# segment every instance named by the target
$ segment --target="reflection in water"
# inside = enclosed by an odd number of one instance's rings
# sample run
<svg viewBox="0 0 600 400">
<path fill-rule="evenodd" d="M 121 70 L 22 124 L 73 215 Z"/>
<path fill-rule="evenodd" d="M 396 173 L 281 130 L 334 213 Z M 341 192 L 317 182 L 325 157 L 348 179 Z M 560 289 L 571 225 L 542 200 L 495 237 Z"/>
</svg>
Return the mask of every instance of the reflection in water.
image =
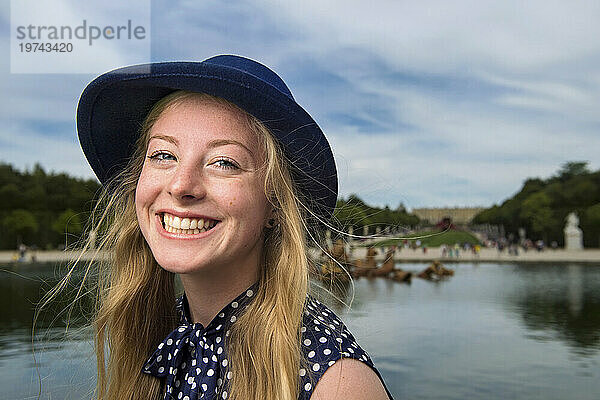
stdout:
<svg viewBox="0 0 600 400">
<path fill-rule="evenodd" d="M 93 296 L 86 294 L 71 308 L 79 287 L 84 271 L 74 273 L 71 280 L 63 292 L 39 315 L 35 328 L 35 346 L 32 346 L 32 331 L 34 314 L 44 294 L 56 285 L 65 272 L 65 266 L 49 263 L 39 264 L 22 264 L 0 267 L 0 322 L 0 388 L 2 392 L 1 398 L 20 399 L 36 398 L 41 391 L 41 399 L 55 398 L 59 399 L 68 398 L 78 399 L 91 398 L 90 392 L 94 386 L 96 372 L 91 330 L 88 325 L 93 309 Z M 82 293 L 86 293 L 93 281 L 84 287 Z"/>
<path fill-rule="evenodd" d="M 579 317 L 581 313 L 583 304 L 583 281 L 584 277 L 581 265 L 572 264 L 567 266 L 568 278 L 568 287 L 567 296 L 569 303 L 569 309 L 572 316 Z"/>
<path fill-rule="evenodd" d="M 597 267 L 572 264 L 567 266 L 549 266 L 545 265 L 527 266 L 520 266 L 517 270 L 520 280 L 519 284 L 514 286 L 511 294 L 508 298 L 511 304 L 521 315 L 522 320 L 526 327 L 535 334 L 542 332 L 552 335 L 553 339 L 564 341 L 571 349 L 580 355 L 588 355 L 595 354 L 600 348 L 600 284 Z"/>
</svg>

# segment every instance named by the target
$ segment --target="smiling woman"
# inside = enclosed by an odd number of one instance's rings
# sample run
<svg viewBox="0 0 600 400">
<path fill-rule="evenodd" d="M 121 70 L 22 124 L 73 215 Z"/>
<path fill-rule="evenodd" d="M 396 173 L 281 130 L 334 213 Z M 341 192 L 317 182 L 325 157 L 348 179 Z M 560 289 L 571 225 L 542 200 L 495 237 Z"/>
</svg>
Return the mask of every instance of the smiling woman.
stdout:
<svg viewBox="0 0 600 400">
<path fill-rule="evenodd" d="M 102 239 L 100 245 L 112 255 L 101 269 L 98 310 L 95 321 L 98 368 L 97 399 L 105 399 L 313 399 L 391 399 L 374 363 L 335 314 L 308 293 L 311 270 L 307 241 L 331 218 L 337 195 L 337 176 L 331 148 L 319 127 L 295 101 L 286 85 L 273 71 L 255 61 L 235 56 L 218 56 L 200 63 L 165 63 L 128 67 L 105 74 L 92 82 L 83 93 L 78 107 L 78 131 L 84 153 L 104 187 L 97 209 L 98 219 L 93 227 Z M 176 298 L 173 277 L 180 277 L 185 292 Z"/>
</svg>

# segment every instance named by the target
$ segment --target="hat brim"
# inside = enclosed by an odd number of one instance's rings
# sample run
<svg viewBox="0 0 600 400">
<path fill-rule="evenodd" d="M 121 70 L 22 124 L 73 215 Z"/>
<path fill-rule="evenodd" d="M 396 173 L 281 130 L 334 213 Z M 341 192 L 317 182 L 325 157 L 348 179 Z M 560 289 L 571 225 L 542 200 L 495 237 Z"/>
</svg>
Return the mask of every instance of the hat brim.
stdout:
<svg viewBox="0 0 600 400">
<path fill-rule="evenodd" d="M 310 115 L 290 97 L 261 79 L 240 69 L 203 62 L 169 62 L 137 65 L 114 70 L 98 77 L 87 86 L 80 98 L 77 111 L 77 127 L 80 143 L 91 167 L 103 185 L 124 168 L 135 150 L 135 144 L 145 117 L 156 102 L 173 91 L 182 90 L 205 93 L 226 99 L 260 120 L 272 133 L 279 142 L 289 162 L 294 180 L 315 212 L 326 219 L 331 217 L 337 198 L 337 172 L 330 146 L 322 131 Z"/>
</svg>

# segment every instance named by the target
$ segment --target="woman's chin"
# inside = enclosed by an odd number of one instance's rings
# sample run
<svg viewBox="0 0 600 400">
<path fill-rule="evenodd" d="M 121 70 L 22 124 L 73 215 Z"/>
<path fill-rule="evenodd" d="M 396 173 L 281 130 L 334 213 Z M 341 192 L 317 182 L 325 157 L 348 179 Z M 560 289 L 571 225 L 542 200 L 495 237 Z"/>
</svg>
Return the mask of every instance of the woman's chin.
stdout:
<svg viewBox="0 0 600 400">
<path fill-rule="evenodd" d="M 169 256 L 171 257 L 156 257 L 156 254 L 155 257 L 159 265 L 165 270 L 172 273 L 181 274 L 191 274 L 201 272 L 201 271 L 210 269 L 210 266 L 205 263 L 200 263 L 197 261 L 192 262 L 188 260 L 189 261 L 182 261 L 186 259 L 185 258 Z"/>
</svg>

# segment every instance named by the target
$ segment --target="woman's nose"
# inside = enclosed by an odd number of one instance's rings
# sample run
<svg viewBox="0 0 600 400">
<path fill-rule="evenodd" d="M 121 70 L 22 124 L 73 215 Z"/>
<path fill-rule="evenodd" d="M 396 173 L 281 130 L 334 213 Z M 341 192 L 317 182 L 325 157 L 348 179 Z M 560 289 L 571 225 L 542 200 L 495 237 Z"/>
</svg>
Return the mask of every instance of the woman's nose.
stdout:
<svg viewBox="0 0 600 400">
<path fill-rule="evenodd" d="M 189 165 L 179 164 L 168 186 L 168 191 L 170 195 L 180 201 L 186 201 L 204 198 L 206 195 L 206 189 L 200 169 L 194 165 Z"/>
</svg>

